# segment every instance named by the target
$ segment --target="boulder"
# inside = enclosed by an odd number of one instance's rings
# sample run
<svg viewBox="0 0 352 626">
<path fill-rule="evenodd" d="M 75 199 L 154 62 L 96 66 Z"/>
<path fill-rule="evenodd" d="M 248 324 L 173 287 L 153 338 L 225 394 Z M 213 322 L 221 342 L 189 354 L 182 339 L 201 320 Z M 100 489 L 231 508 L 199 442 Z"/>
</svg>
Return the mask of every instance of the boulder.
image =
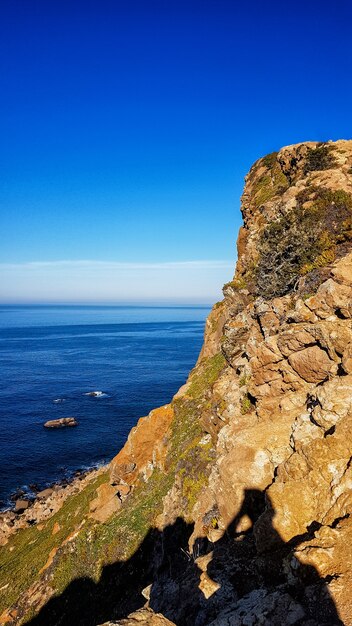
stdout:
<svg viewBox="0 0 352 626">
<path fill-rule="evenodd" d="M 108 483 L 104 483 L 96 489 L 97 497 L 89 503 L 90 516 L 97 521 L 101 523 L 106 522 L 111 516 L 113 514 L 117 512 L 121 506 L 121 501 L 118 496 L 118 491 L 116 487 L 114 487 Z"/>
<path fill-rule="evenodd" d="M 332 370 L 334 363 L 328 356 L 327 353 L 316 345 L 315 345 L 291 354 L 288 359 L 291 366 L 301 378 L 308 382 L 315 383 L 321 382 L 327 379 Z"/>
<path fill-rule="evenodd" d="M 21 513 L 27 509 L 30 505 L 30 501 L 28 500 L 20 499 L 16 501 L 14 510 L 16 514 L 17 513 Z"/>
<path fill-rule="evenodd" d="M 45 499 L 52 495 L 54 491 L 53 490 L 52 488 L 47 488 L 37 493 L 36 496 L 39 499 Z"/>
<path fill-rule="evenodd" d="M 173 409 L 169 404 L 152 410 L 149 415 L 139 420 L 137 426 L 132 429 L 124 447 L 111 462 L 110 467 L 111 484 L 116 485 L 126 484 L 133 485 L 141 474 L 145 479 L 150 475 L 155 467 L 163 469 L 167 451 L 167 436 L 174 415 Z"/>
</svg>

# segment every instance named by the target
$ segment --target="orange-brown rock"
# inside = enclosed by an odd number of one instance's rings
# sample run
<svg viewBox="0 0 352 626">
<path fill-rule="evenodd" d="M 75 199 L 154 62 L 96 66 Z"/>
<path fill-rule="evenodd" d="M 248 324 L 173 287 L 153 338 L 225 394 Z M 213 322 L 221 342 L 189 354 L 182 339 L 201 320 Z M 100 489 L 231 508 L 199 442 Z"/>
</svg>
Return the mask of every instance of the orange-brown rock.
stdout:
<svg viewBox="0 0 352 626">
<path fill-rule="evenodd" d="M 318 383 L 326 380 L 332 371 L 335 363 L 328 357 L 327 353 L 317 346 L 312 346 L 302 350 L 301 350 L 290 355 L 288 359 L 289 363 L 292 367 L 305 381 L 313 383 Z"/>
<path fill-rule="evenodd" d="M 119 493 L 117 487 L 116 487 L 106 483 L 97 488 L 97 496 L 90 504 L 90 516 L 99 522 L 105 522 L 112 514 L 117 512 L 121 505 L 121 501 L 119 498 Z"/>
<path fill-rule="evenodd" d="M 162 469 L 167 450 L 168 433 L 173 417 L 173 410 L 171 405 L 165 405 L 150 412 L 148 416 L 141 418 L 136 426 L 131 431 L 124 447 L 112 461 L 110 467 L 111 482 L 115 485 L 130 485 L 134 483 L 139 475 L 143 475 L 144 479 L 150 475 L 155 467 Z"/>
<path fill-rule="evenodd" d="M 345 372 L 350 374 L 351 372 L 352 374 L 352 342 L 351 342 L 346 345 L 346 346 L 343 352 L 342 362 L 342 366 Z"/>
</svg>

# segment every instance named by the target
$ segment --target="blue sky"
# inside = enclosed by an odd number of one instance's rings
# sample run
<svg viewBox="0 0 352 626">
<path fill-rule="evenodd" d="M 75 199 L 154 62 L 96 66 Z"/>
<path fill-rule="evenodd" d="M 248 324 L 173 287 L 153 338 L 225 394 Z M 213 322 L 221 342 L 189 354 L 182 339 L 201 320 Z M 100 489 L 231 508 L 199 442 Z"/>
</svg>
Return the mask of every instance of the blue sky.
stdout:
<svg viewBox="0 0 352 626">
<path fill-rule="evenodd" d="M 235 242 L 241 219 L 239 208 L 244 176 L 255 159 L 288 144 L 306 140 L 351 138 L 352 85 L 350 32 L 352 7 L 349 1 L 263 2 L 156 0 L 133 1 L 2 0 L 0 7 L 0 163 L 1 167 L 0 202 L 0 301 L 70 302 L 163 301 L 210 302 L 220 298 L 220 285 L 231 278 L 235 261 Z"/>
</svg>

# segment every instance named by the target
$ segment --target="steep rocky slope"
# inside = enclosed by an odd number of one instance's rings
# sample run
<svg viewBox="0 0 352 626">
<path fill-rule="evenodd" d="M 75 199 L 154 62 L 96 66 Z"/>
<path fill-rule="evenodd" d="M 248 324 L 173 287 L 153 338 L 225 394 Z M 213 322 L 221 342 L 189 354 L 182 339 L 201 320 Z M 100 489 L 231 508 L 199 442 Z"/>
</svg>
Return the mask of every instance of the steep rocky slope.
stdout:
<svg viewBox="0 0 352 626">
<path fill-rule="evenodd" d="M 207 321 L 204 345 L 197 364 L 171 404 L 154 410 L 133 429 L 126 444 L 107 469 L 92 478 L 80 492 L 69 497 L 41 525 L 26 518 L 26 527 L 11 535 L 2 549 L 0 591 L 3 607 L 0 624 L 65 625 L 114 623 L 165 626 L 171 622 L 181 626 L 300 625 L 311 626 L 352 625 L 351 577 L 352 561 L 352 322 L 352 140 L 325 144 L 307 143 L 290 146 L 257 161 L 248 174 L 242 201 L 243 224 L 238 237 L 238 260 L 234 279 L 224 287 L 224 300 L 215 305 Z"/>
</svg>

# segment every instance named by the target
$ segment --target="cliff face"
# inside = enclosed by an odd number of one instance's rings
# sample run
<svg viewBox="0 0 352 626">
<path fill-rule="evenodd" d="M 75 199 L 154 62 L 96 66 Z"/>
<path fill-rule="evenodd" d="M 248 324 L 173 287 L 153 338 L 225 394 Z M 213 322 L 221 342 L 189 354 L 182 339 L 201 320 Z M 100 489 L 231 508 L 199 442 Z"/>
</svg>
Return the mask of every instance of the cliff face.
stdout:
<svg viewBox="0 0 352 626">
<path fill-rule="evenodd" d="M 97 624 L 124 617 L 136 610 L 126 623 L 164 624 L 229 626 L 298 624 L 308 626 L 352 624 L 351 582 L 352 556 L 352 438 L 352 140 L 325 144 L 307 143 L 287 147 L 256 162 L 248 174 L 242 201 L 243 224 L 238 237 L 238 260 L 234 279 L 224 287 L 224 300 L 215 305 L 207 321 L 204 343 L 197 365 L 170 405 L 154 410 L 133 429 L 126 444 L 107 469 L 79 493 L 63 502 L 59 511 L 40 525 L 29 525 L 12 536 L 3 548 L 2 565 L 15 582 L 2 586 L 4 610 L 0 623 L 50 624 Z"/>
</svg>

